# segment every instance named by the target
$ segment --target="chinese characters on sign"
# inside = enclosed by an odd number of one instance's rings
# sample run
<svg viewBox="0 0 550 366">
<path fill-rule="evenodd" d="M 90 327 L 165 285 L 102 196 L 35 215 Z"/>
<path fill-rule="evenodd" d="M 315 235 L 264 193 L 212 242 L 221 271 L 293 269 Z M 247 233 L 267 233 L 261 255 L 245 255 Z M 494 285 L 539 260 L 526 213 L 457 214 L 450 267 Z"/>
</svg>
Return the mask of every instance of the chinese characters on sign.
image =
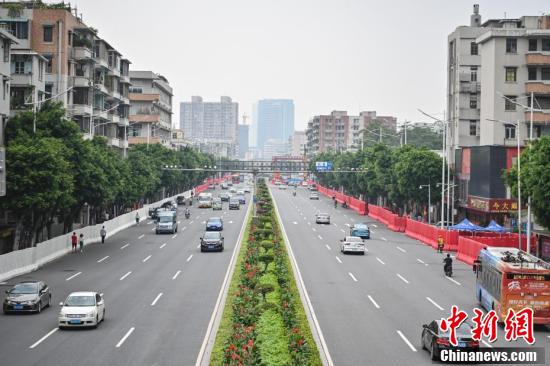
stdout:
<svg viewBox="0 0 550 366">
<path fill-rule="evenodd" d="M 468 206 L 474 209 L 485 212 L 502 213 L 507 213 L 513 211 L 517 211 L 518 207 L 517 200 L 509 199 L 489 199 L 471 196 L 469 196 L 468 201 Z"/>
<path fill-rule="evenodd" d="M 522 338 L 529 344 L 533 344 L 535 341 L 533 330 L 533 321 L 534 311 L 530 308 L 525 308 L 517 312 L 509 308 L 504 324 L 505 334 L 505 338 L 508 342 L 517 340 L 518 338 Z M 493 309 L 484 315 L 482 310 L 475 308 L 474 311 L 475 315 L 472 319 L 474 324 L 472 331 L 472 339 L 476 341 L 481 341 L 482 337 L 487 337 L 489 342 L 494 342 L 497 338 L 497 324 L 498 318 L 496 313 Z M 452 346 L 458 346 L 458 341 L 456 335 L 456 331 L 460 326 L 468 317 L 467 313 L 458 309 L 457 306 L 453 305 L 450 318 L 441 318 L 440 327 L 443 332 L 449 332 L 449 341 Z"/>
</svg>

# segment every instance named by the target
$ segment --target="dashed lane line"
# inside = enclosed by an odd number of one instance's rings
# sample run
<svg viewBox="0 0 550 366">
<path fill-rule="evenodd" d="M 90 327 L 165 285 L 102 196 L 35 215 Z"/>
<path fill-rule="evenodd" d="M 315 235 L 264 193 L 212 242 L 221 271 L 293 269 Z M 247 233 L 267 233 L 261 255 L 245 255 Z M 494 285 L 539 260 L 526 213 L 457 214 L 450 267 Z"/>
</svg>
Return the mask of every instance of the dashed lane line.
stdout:
<svg viewBox="0 0 550 366">
<path fill-rule="evenodd" d="M 129 271 L 119 279 L 121 281 L 125 279 L 127 277 L 133 272 L 131 271 Z"/>
<path fill-rule="evenodd" d="M 424 266 L 428 266 L 429 265 L 422 260 L 418 258 L 417 257 L 417 261 L 422 264 L 424 264 Z"/>
<path fill-rule="evenodd" d="M 331 247 L 327 244 L 325 245 L 328 250 L 331 250 Z"/>
<path fill-rule="evenodd" d="M 106 256 L 102 258 L 98 260 L 97 259 L 97 263 L 100 263 L 104 261 L 110 257 L 111 256 Z"/>
<path fill-rule="evenodd" d="M 66 281 L 69 281 L 74 278 L 81 274 L 83 272 L 77 272 L 77 273 L 67 278 L 66 277 Z"/>
<path fill-rule="evenodd" d="M 320 235 L 318 235 L 318 238 L 321 240 L 323 240 L 323 237 Z"/>
<path fill-rule="evenodd" d="M 384 241 L 386 241 L 388 240 L 384 237 L 380 238 Z"/>
<path fill-rule="evenodd" d="M 141 239 L 146 235 L 142 234 L 137 238 L 139 239 Z"/>
<path fill-rule="evenodd" d="M 178 270 L 174 275 L 172 278 L 172 280 L 174 280 L 178 277 L 181 272 L 181 270 Z"/>
<path fill-rule="evenodd" d="M 155 305 L 162 296 L 163 294 L 162 292 L 158 294 L 156 298 L 155 298 L 151 304 L 151 306 L 155 306 Z"/>
<path fill-rule="evenodd" d="M 380 307 L 377 303 L 371 296 L 372 295 L 367 295 L 367 296 L 374 306 L 378 309 L 380 309 Z"/>
<path fill-rule="evenodd" d="M 433 300 L 429 297 L 426 297 L 427 300 L 431 303 L 437 308 L 442 311 L 445 309 L 439 305 Z"/>
<path fill-rule="evenodd" d="M 178 234 L 177 233 L 173 235 L 172 238 L 173 239 L 175 239 L 176 238 Z"/>
<path fill-rule="evenodd" d="M 378 226 L 376 224 L 372 224 L 373 227 L 377 228 Z"/>
<path fill-rule="evenodd" d="M 401 251 L 401 252 L 406 253 L 406 250 L 398 246 L 396 248 Z"/>
<path fill-rule="evenodd" d="M 168 243 L 163 243 L 159 248 L 159 249 L 163 249 L 167 244 Z"/>
<path fill-rule="evenodd" d="M 448 280 L 454 283 L 455 283 L 455 284 L 460 286 L 462 284 L 452 278 L 447 276 L 445 276 Z"/>
<path fill-rule="evenodd" d="M 131 244 L 127 243 L 120 248 L 122 250 L 129 246 Z"/>
<path fill-rule="evenodd" d="M 381 258 L 376 257 L 377 261 L 383 265 L 385 265 L 385 262 L 380 259 Z"/>
<path fill-rule="evenodd" d="M 358 281 L 354 275 L 350 272 L 348 272 L 348 274 L 352 279 L 354 282 L 358 282 Z"/>
<path fill-rule="evenodd" d="M 40 339 L 29 347 L 31 349 L 33 349 L 45 340 L 59 329 L 58 327 L 57 327 L 53 329 Z"/>
<path fill-rule="evenodd" d="M 396 331 L 401 338 L 408 346 L 413 352 L 417 352 L 416 348 L 412 345 L 412 344 L 403 334 L 400 330 L 398 330 Z"/>
<path fill-rule="evenodd" d="M 345 233 L 345 230 L 341 229 L 339 230 L 343 233 Z"/>
<path fill-rule="evenodd" d="M 335 257 L 337 261 L 341 264 L 343 263 L 341 259 L 337 256 Z"/>
<path fill-rule="evenodd" d="M 403 281 L 408 284 L 411 283 L 401 275 L 399 273 L 395 275 L 397 275 L 397 277 L 398 277 Z"/>
<path fill-rule="evenodd" d="M 144 263 L 149 260 L 152 256 L 153 255 L 150 255 L 148 256 L 141 261 Z"/>
<path fill-rule="evenodd" d="M 187 259 L 186 261 L 188 262 L 192 259 L 193 255 L 192 253 Z"/>
<path fill-rule="evenodd" d="M 116 348 L 120 348 L 122 345 L 130 335 L 134 332 L 135 328 L 136 327 L 131 327 L 128 331 L 116 345 Z"/>
</svg>

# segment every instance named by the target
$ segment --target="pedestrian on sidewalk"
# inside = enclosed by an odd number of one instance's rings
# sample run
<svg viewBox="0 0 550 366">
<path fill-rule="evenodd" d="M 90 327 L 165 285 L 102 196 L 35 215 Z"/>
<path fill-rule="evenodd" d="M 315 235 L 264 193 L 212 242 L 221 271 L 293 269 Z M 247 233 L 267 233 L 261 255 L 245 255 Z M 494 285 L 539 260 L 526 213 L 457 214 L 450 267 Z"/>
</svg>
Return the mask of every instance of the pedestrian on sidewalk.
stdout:
<svg viewBox="0 0 550 366">
<path fill-rule="evenodd" d="M 102 244 L 104 244 L 106 235 L 106 231 L 104 226 L 103 225 L 100 231 L 101 241 Z"/>
<path fill-rule="evenodd" d="M 77 248 L 78 238 L 75 231 L 72 235 L 71 237 L 72 251 L 73 253 L 77 251 Z"/>
<path fill-rule="evenodd" d="M 139 224 L 140 219 L 139 212 L 137 212 L 135 218 L 136 222 L 136 226 L 140 225 Z"/>
<path fill-rule="evenodd" d="M 437 244 L 438 250 L 439 253 L 443 253 L 444 247 L 444 240 L 442 236 L 443 235 L 439 235 Z"/>
<path fill-rule="evenodd" d="M 81 232 L 79 239 L 80 250 L 81 254 L 83 252 L 84 242 L 84 236 Z"/>
</svg>

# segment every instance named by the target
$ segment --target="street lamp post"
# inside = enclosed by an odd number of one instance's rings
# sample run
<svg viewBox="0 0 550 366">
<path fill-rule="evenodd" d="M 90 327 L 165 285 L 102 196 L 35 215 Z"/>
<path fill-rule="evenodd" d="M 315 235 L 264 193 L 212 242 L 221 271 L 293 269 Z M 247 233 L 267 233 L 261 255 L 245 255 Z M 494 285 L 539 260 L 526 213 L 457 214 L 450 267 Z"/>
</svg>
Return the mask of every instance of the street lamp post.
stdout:
<svg viewBox="0 0 550 366">
<path fill-rule="evenodd" d="M 421 189 L 424 187 L 428 187 L 428 224 L 431 224 L 431 185 L 429 184 L 427 185 L 421 185 L 420 184 L 419 189 Z"/>
</svg>

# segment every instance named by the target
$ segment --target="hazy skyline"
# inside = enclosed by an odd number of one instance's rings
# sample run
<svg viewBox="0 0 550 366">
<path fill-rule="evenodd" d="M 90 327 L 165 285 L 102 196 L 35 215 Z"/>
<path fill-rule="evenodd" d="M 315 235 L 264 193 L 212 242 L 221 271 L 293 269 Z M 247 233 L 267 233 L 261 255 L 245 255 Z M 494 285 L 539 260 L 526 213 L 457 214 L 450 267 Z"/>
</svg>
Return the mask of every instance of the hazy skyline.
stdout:
<svg viewBox="0 0 550 366">
<path fill-rule="evenodd" d="M 190 101 L 192 95 L 200 95 L 207 101 L 217 101 L 224 94 L 239 103 L 240 123 L 243 112 L 252 117 L 252 104 L 261 99 L 293 99 L 295 104 L 295 128 L 302 131 L 312 115 L 327 114 L 334 110 L 347 110 L 351 115 L 363 110 L 375 110 L 381 115 L 395 115 L 399 120 L 427 120 L 416 109 L 420 108 L 431 113 L 442 113 L 445 107 L 447 37 L 458 25 L 468 25 L 474 2 L 479 4 L 483 22 L 491 18 L 511 18 L 550 12 L 548 0 L 516 1 L 444 1 L 429 0 L 412 2 L 405 0 L 391 1 L 345 0 L 335 1 L 315 0 L 296 0 L 172 1 L 165 0 L 145 1 L 80 0 L 72 3 L 82 15 L 85 23 L 99 30 L 99 34 L 131 61 L 133 70 L 152 70 L 165 76 L 174 89 L 173 110 L 173 125 L 179 126 L 179 102 Z"/>
</svg>

